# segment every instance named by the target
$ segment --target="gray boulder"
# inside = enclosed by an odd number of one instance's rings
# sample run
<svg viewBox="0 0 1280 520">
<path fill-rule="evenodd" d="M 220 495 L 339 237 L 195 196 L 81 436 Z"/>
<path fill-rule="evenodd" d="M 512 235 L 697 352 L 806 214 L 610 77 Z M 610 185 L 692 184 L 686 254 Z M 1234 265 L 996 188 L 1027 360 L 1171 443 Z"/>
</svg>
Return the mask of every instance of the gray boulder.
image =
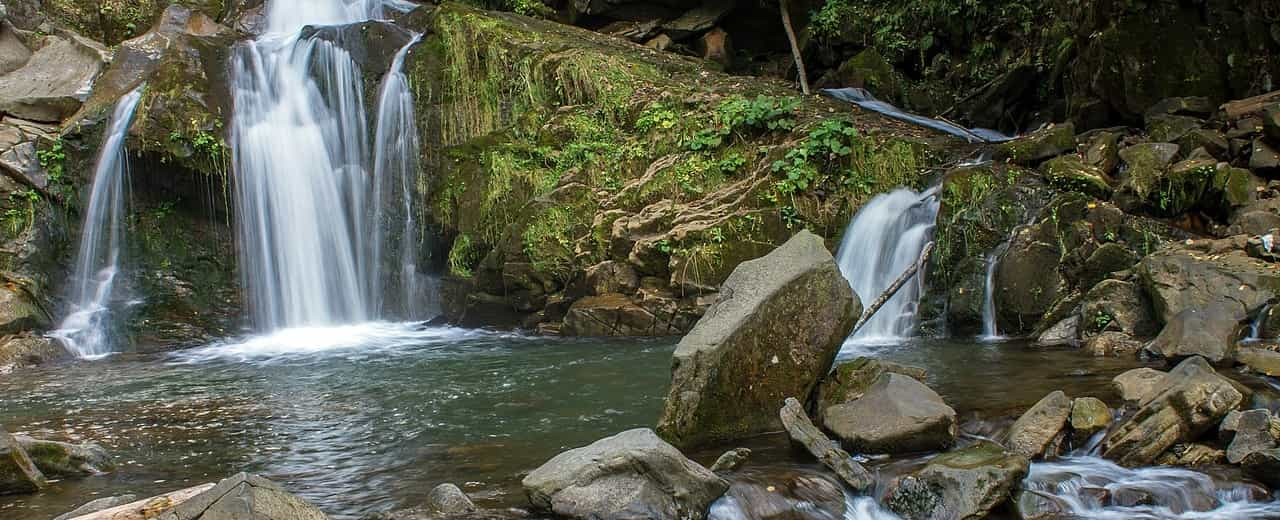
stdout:
<svg viewBox="0 0 1280 520">
<path fill-rule="evenodd" d="M 803 230 L 766 256 L 740 264 L 726 280 L 715 303 L 680 342 L 674 354 L 672 381 L 657 432 L 673 443 L 684 446 L 735 439 L 782 428 L 776 411 L 786 397 L 795 396 L 808 399 L 820 378 L 829 371 L 862 306 L 820 238 Z"/>
<path fill-rule="evenodd" d="M 1247 366 L 1254 371 L 1266 375 L 1274 377 L 1280 377 L 1280 352 L 1248 347 L 1240 347 L 1236 353 L 1236 361 Z"/>
<path fill-rule="evenodd" d="M 722 472 L 735 471 L 744 466 L 752 452 L 747 448 L 735 448 L 724 453 L 717 459 L 709 469 L 713 472 L 718 473 Z"/>
<path fill-rule="evenodd" d="M 0 495 L 36 492 L 47 485 L 44 475 L 39 470 L 14 436 L 0 427 Z"/>
<path fill-rule="evenodd" d="M 277 484 L 260 476 L 240 473 L 219 482 L 211 488 L 183 501 L 178 505 L 156 516 L 155 520 L 328 520 L 327 516 L 317 508 L 285 490 Z"/>
<path fill-rule="evenodd" d="M 824 425 L 850 449 L 866 453 L 901 453 L 945 449 L 954 444 L 956 433 L 956 412 L 944 402 L 937 393 L 913 378 L 886 372 L 857 400 L 828 408 L 824 416 Z"/>
<path fill-rule="evenodd" d="M 1071 412 L 1072 400 L 1061 391 L 1055 391 L 1043 398 L 1017 420 L 1012 426 L 1006 444 L 1013 453 L 1031 459 L 1056 456 Z"/>
<path fill-rule="evenodd" d="M 428 496 L 428 506 L 434 513 L 445 515 L 466 513 L 475 511 L 476 507 L 470 498 L 457 486 L 451 483 L 443 483 L 432 489 Z"/>
<path fill-rule="evenodd" d="M 797 469 L 780 470 L 771 468 L 767 472 L 754 470 L 735 477 L 729 490 L 722 499 L 712 506 L 712 516 L 718 518 L 733 518 L 741 520 L 832 520 L 844 518 L 846 514 L 845 488 L 834 479 L 822 473 Z"/>
<path fill-rule="evenodd" d="M 56 441 L 44 440 L 20 435 L 15 437 L 17 441 L 29 455 L 41 472 L 50 477 L 69 477 L 93 475 L 109 471 L 116 467 L 107 451 L 96 443 L 74 444 Z"/>
<path fill-rule="evenodd" d="M 1113 378 L 1112 385 L 1115 390 L 1126 403 L 1134 404 L 1141 406 L 1150 401 L 1166 384 L 1167 373 L 1150 368 L 1139 368 L 1124 372 Z"/>
<path fill-rule="evenodd" d="M 971 519 L 984 518 L 996 507 L 1008 500 L 1013 489 L 1027 474 L 1030 463 L 1025 457 L 1006 451 L 998 445 L 988 442 L 981 442 L 972 446 L 935 457 L 924 468 L 900 480 L 891 492 L 887 501 L 889 508 L 908 520 L 941 519 Z"/>
<path fill-rule="evenodd" d="M 701 519 L 705 517 L 710 504 L 728 489 L 728 482 L 682 455 L 676 448 L 665 442 L 650 429 L 633 429 L 602 439 L 585 447 L 567 451 L 556 456 L 524 478 L 523 486 L 533 506 L 562 517 L 584 519 L 612 518 Z"/>
<path fill-rule="evenodd" d="M 1112 419 L 1111 409 L 1101 400 L 1093 397 L 1083 397 L 1073 399 L 1069 419 L 1075 445 L 1081 445 L 1097 432 L 1105 430 L 1111 423 Z"/>
<path fill-rule="evenodd" d="M 1197 356 L 1186 359 L 1168 373 L 1163 383 L 1134 414 L 1118 424 L 1103 441 L 1102 452 L 1104 457 L 1128 467 L 1149 465 L 1163 452 L 1175 444 L 1194 441 L 1211 428 L 1217 425 L 1229 412 L 1238 408 L 1245 398 L 1229 380 L 1217 374 L 1205 359 Z"/>
<path fill-rule="evenodd" d="M 792 441 L 802 446 L 852 488 L 859 491 L 868 489 L 876 482 L 867 471 L 847 453 L 825 435 L 812 423 L 799 402 L 794 398 L 787 398 L 780 412 L 781 419 Z"/>
<path fill-rule="evenodd" d="M 87 98 L 95 81 L 102 71 L 109 58 L 107 50 L 96 43 L 69 33 L 49 36 L 46 44 L 29 57 L 23 66 L 0 77 L 0 111 L 23 119 L 44 122 L 59 122 L 75 113 Z"/>
<path fill-rule="evenodd" d="M 1151 303 L 1138 284 L 1127 281 L 1108 279 L 1095 284 L 1084 296 L 1081 303 L 1079 316 L 1083 335 L 1088 336 L 1110 331 L 1123 333 L 1131 337 L 1150 338 L 1160 330 L 1160 326 L 1151 310 Z"/>
<path fill-rule="evenodd" d="M 1136 271 L 1147 294 L 1151 296 L 1152 307 L 1159 321 L 1163 323 L 1171 322 L 1180 313 L 1188 309 L 1206 307 L 1217 302 L 1226 302 L 1239 307 L 1241 313 L 1258 308 L 1276 296 L 1280 286 L 1280 274 L 1268 263 L 1249 257 L 1243 250 L 1230 250 L 1215 254 L 1200 253 L 1179 244 L 1162 248 L 1147 256 L 1138 264 Z"/>
<path fill-rule="evenodd" d="M 1277 447 L 1277 440 L 1273 435 L 1271 427 L 1272 419 L 1270 412 L 1264 409 L 1255 409 L 1239 413 L 1239 419 L 1234 426 L 1234 434 L 1226 451 L 1226 457 L 1229 463 L 1239 464 L 1250 454 L 1254 452 L 1271 449 Z"/>
<path fill-rule="evenodd" d="M 1188 308 L 1177 314 L 1168 322 L 1160 333 L 1145 349 L 1150 354 L 1168 359 L 1180 359 L 1190 356 L 1201 356 L 1212 363 L 1220 365 L 1233 359 L 1236 343 L 1240 336 L 1244 326 L 1241 320 L 1246 316 L 1238 304 L 1219 301 L 1201 308 Z"/>
<path fill-rule="evenodd" d="M 816 418 L 820 421 L 827 408 L 855 400 L 863 395 L 869 387 L 885 373 L 894 373 L 910 377 L 924 383 L 928 373 L 922 368 L 899 364 L 868 357 L 859 357 L 850 361 L 839 364 L 821 380 L 817 389 Z"/>
</svg>

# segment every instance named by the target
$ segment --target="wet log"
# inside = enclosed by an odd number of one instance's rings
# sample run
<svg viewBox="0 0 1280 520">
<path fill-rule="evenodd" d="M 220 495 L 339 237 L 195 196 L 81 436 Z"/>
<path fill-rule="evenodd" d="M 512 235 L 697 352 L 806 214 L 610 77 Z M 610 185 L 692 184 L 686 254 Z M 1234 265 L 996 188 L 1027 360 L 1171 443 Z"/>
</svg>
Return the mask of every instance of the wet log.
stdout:
<svg viewBox="0 0 1280 520">
<path fill-rule="evenodd" d="M 924 247 L 918 260 L 905 270 L 866 310 L 853 329 L 851 335 L 855 333 L 909 281 L 913 276 L 917 274 L 923 264 L 929 256 L 935 244 L 931 241 Z"/>
<path fill-rule="evenodd" d="M 214 487 L 215 483 L 208 483 L 187 488 L 133 502 L 127 504 L 72 518 L 71 520 L 146 520 L 155 518 L 159 515 Z"/>
</svg>

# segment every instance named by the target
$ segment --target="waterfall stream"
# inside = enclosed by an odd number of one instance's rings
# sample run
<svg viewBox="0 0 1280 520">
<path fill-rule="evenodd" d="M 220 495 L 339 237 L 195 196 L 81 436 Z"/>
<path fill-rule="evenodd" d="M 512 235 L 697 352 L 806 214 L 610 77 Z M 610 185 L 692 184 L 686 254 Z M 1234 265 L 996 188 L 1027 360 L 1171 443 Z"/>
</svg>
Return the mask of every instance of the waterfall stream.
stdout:
<svg viewBox="0 0 1280 520">
<path fill-rule="evenodd" d="M 919 193 L 903 188 L 875 197 L 858 212 L 845 231 L 837 256 L 841 271 L 864 304 L 868 305 L 884 291 L 909 267 L 918 260 L 923 248 L 931 239 L 940 203 L 935 188 Z M 895 341 L 911 335 L 918 323 L 917 308 L 923 285 L 923 276 L 918 275 L 900 290 L 869 320 L 851 337 L 852 341 L 871 342 Z"/>
<path fill-rule="evenodd" d="M 67 349 L 80 358 L 98 358 L 114 352 L 108 328 L 111 313 L 110 302 L 121 267 L 121 243 L 123 239 L 128 169 L 125 145 L 128 130 L 142 95 L 142 86 L 120 98 L 116 105 L 107 126 L 97 162 L 82 229 L 72 283 L 72 305 L 68 314 L 50 336 L 61 340 Z"/>
<path fill-rule="evenodd" d="M 995 302 L 995 275 L 999 262 L 999 258 L 1007 248 L 1007 242 L 994 249 L 985 259 L 986 267 L 984 286 L 984 299 L 982 311 L 982 334 L 979 339 L 983 341 L 998 341 L 1003 339 L 999 331 Z"/>
</svg>

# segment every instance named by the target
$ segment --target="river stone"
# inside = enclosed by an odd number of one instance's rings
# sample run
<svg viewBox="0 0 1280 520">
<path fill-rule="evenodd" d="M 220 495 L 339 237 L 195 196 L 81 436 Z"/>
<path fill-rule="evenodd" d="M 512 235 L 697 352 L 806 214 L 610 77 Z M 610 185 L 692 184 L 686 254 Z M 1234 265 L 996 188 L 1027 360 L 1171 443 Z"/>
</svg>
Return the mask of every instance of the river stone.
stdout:
<svg viewBox="0 0 1280 520">
<path fill-rule="evenodd" d="M 1239 307 L 1241 314 L 1260 307 L 1280 293 L 1280 274 L 1270 264 L 1250 257 L 1242 250 L 1230 250 L 1210 255 L 1192 251 L 1179 244 L 1164 247 L 1145 257 L 1135 269 L 1147 294 L 1151 297 L 1152 307 L 1158 319 L 1164 323 L 1170 322 L 1180 313 L 1189 308 L 1203 308 L 1215 302 L 1224 301 Z"/>
<path fill-rule="evenodd" d="M 1144 347 L 1144 343 L 1136 340 L 1126 333 L 1113 331 L 1107 331 L 1089 337 L 1082 343 L 1082 350 L 1094 356 L 1126 357 L 1135 355 Z"/>
<path fill-rule="evenodd" d="M 826 409 L 832 406 L 850 402 L 862 396 L 871 385 L 884 373 L 894 373 L 907 376 L 922 382 L 926 381 L 927 371 L 922 368 L 894 363 L 863 356 L 838 365 L 819 383 L 817 390 L 816 418 L 821 422 Z"/>
<path fill-rule="evenodd" d="M 945 449 L 954 444 L 956 433 L 956 414 L 936 392 L 917 380 L 899 374 L 885 373 L 857 400 L 829 408 L 824 416 L 824 425 L 850 449 L 866 453 L 904 453 Z"/>
<path fill-rule="evenodd" d="M 139 499 L 136 495 L 128 494 L 124 495 L 96 499 L 86 503 L 69 512 L 55 517 L 54 520 L 68 520 L 130 503 Z"/>
<path fill-rule="evenodd" d="M 862 308 L 857 296 L 852 291 L 820 237 L 803 230 L 763 258 L 740 263 L 724 283 L 717 300 L 678 345 L 673 357 L 672 381 L 657 431 L 674 444 L 686 446 L 733 439 L 781 429 L 782 425 L 776 411 L 786 397 L 797 396 L 808 400 L 820 378 L 827 373 Z"/>
<path fill-rule="evenodd" d="M 457 486 L 451 483 L 443 483 L 432 489 L 428 496 L 428 507 L 437 514 L 448 515 L 465 513 L 475 511 L 476 507 L 470 498 Z"/>
<path fill-rule="evenodd" d="M 1073 124 L 1067 123 L 1050 126 L 1009 142 L 999 145 L 996 152 L 996 159 L 1007 159 L 1015 163 L 1023 165 L 1029 165 L 1037 163 L 1043 160 L 1058 156 L 1075 149 L 1075 134 Z"/>
<path fill-rule="evenodd" d="M 846 452 L 833 442 L 816 427 L 810 420 L 799 401 L 789 397 L 780 411 L 780 417 L 789 436 L 795 443 L 804 446 L 806 450 L 831 470 L 853 489 L 861 491 L 870 488 L 876 482 L 867 471 Z"/>
<path fill-rule="evenodd" d="M 23 287 L 10 283 L 0 288 L 0 334 L 12 334 L 30 330 L 43 330 L 49 327 L 52 322 L 51 318 L 35 300 L 33 296 Z"/>
<path fill-rule="evenodd" d="M 44 488 L 47 484 L 44 476 L 12 434 L 0 427 L 0 495 L 23 493 L 32 493 Z"/>
<path fill-rule="evenodd" d="M 1271 415 L 1269 411 L 1264 409 L 1255 409 L 1240 413 L 1234 428 L 1234 435 L 1227 448 L 1226 455 L 1228 462 L 1235 464 L 1239 464 L 1252 452 L 1276 448 L 1276 438 L 1272 437 L 1271 424 Z"/>
<path fill-rule="evenodd" d="M 1049 394 L 1034 405 L 1012 425 L 1006 444 L 1011 452 L 1030 459 L 1057 456 L 1051 448 L 1063 433 L 1071 412 L 1072 402 L 1063 391 L 1056 391 Z"/>
<path fill-rule="evenodd" d="M 1216 365 L 1220 365 L 1233 359 L 1237 341 L 1240 337 L 1244 326 L 1241 321 L 1245 316 L 1241 308 L 1235 303 L 1219 301 L 1201 308 L 1187 308 L 1173 317 L 1154 340 L 1144 350 L 1154 356 L 1177 360 L 1190 356 L 1199 356 L 1203 357 Z"/>
<path fill-rule="evenodd" d="M 31 438 L 27 436 L 19 435 L 15 437 L 43 474 L 52 477 L 68 477 L 94 475 L 112 470 L 116 467 L 109 453 L 101 446 L 92 442 L 76 444 Z"/>
<path fill-rule="evenodd" d="M 709 469 L 715 473 L 735 471 L 744 466 L 752 452 L 749 448 L 735 448 L 724 453 L 717 459 Z"/>
<path fill-rule="evenodd" d="M 523 486 L 533 506 L 563 517 L 583 519 L 612 518 L 700 519 L 705 517 L 709 505 L 728 489 L 728 482 L 682 455 L 676 448 L 665 442 L 650 429 L 633 429 L 557 455 L 524 478 Z"/>
<path fill-rule="evenodd" d="M 1008 500 L 1013 489 L 1028 472 L 1030 463 L 1025 457 L 1006 451 L 997 444 L 983 441 L 972 446 L 935 457 L 922 469 L 900 480 L 888 497 L 887 504 L 890 509 L 908 520 L 939 519 L 969 519 L 984 518 L 996 507 Z"/>
<path fill-rule="evenodd" d="M 1157 190 L 1169 167 L 1177 156 L 1180 146 L 1170 143 L 1142 143 L 1121 149 L 1119 154 L 1126 167 L 1120 186 L 1125 195 L 1135 197 L 1140 201 L 1148 203 L 1157 198 Z"/>
<path fill-rule="evenodd" d="M 72 115 L 89 95 L 94 81 L 102 71 L 106 61 L 107 51 L 99 45 L 68 33 L 47 36 L 45 45 L 35 52 L 22 67 L 0 77 L 0 111 L 23 119 L 42 122 L 59 122 Z"/>
<path fill-rule="evenodd" d="M 1252 477 L 1274 488 L 1280 488 L 1280 448 L 1273 448 L 1250 453 L 1244 458 L 1243 465 L 1245 472 Z"/>
<path fill-rule="evenodd" d="M 1079 331 L 1080 319 L 1078 315 L 1073 315 L 1060 321 L 1048 329 L 1037 338 L 1036 344 L 1040 346 L 1053 346 L 1076 345 L 1079 343 Z"/>
<path fill-rule="evenodd" d="M 639 279 L 638 275 L 633 267 L 623 262 L 611 261 L 605 261 L 585 269 L 585 276 L 587 284 L 596 295 L 601 295 L 613 293 L 626 294 L 634 293 L 639 287 Z"/>
<path fill-rule="evenodd" d="M 1092 286 L 1082 299 L 1079 315 L 1083 331 L 1088 335 L 1106 331 L 1117 331 L 1133 337 L 1149 338 L 1161 329 L 1152 311 L 1150 302 L 1140 286 L 1132 282 L 1113 279 L 1106 279 Z"/>
<path fill-rule="evenodd" d="M 1280 377 L 1280 353 L 1256 348 L 1242 347 L 1237 350 L 1236 357 L 1236 361 L 1248 366 L 1253 371 L 1269 376 L 1276 377 Z"/>
<path fill-rule="evenodd" d="M 1042 168 L 1045 177 L 1051 186 L 1060 189 L 1077 191 L 1104 199 L 1109 197 L 1113 189 L 1114 180 L 1109 177 L 1101 168 L 1085 163 L 1082 156 L 1071 154 L 1061 156 L 1047 161 Z"/>
<path fill-rule="evenodd" d="M 16 369 L 43 364 L 49 362 L 70 357 L 68 351 L 56 342 L 48 338 L 29 334 L 24 334 L 0 340 L 0 374 L 6 374 Z"/>
<path fill-rule="evenodd" d="M 1077 446 L 1082 445 L 1092 436 L 1098 432 L 1105 430 L 1111 423 L 1113 417 L 1110 409 L 1102 400 L 1092 397 L 1082 397 L 1073 399 L 1070 412 L 1069 421 L 1073 434 L 1073 439 Z"/>
<path fill-rule="evenodd" d="M 1124 372 L 1113 378 L 1112 385 L 1126 403 L 1132 403 L 1141 406 L 1147 404 L 1166 384 L 1167 374 L 1151 368 L 1139 368 Z"/>
<path fill-rule="evenodd" d="M 1226 455 L 1223 450 L 1201 443 L 1180 443 L 1171 447 L 1156 458 L 1154 464 L 1165 466 L 1201 466 L 1217 464 L 1223 464 L 1226 460 Z"/>
<path fill-rule="evenodd" d="M 0 19 L 0 75 L 7 74 L 22 67 L 32 55 L 31 51 L 17 35 L 14 26 Z"/>
<path fill-rule="evenodd" d="M 562 333 L 567 336 L 601 337 L 610 336 L 646 336 L 663 335 L 662 322 L 655 315 L 636 304 L 627 296 L 620 294 L 606 294 L 598 296 L 590 296 L 576 300 L 569 308 L 564 318 Z"/>
<path fill-rule="evenodd" d="M 1102 454 L 1106 458 L 1128 467 L 1148 465 L 1160 454 L 1176 443 L 1193 441 L 1214 426 L 1231 411 L 1239 407 L 1245 398 L 1229 380 L 1217 374 L 1204 358 L 1196 356 L 1183 361 L 1168 373 L 1163 384 L 1133 415 L 1123 420 L 1103 441 Z"/>
<path fill-rule="evenodd" d="M 277 484 L 260 476 L 240 473 L 221 481 L 209 489 L 156 516 L 156 520 L 263 520 L 267 519 L 308 520 L 328 520 L 327 516 L 317 508 L 285 490 Z"/>
<path fill-rule="evenodd" d="M 728 492 L 712 506 L 710 516 L 714 518 L 746 520 L 832 520 L 846 517 L 846 501 L 844 487 L 836 480 L 824 474 L 798 469 L 789 469 L 782 470 L 770 468 L 767 472 L 756 470 L 735 477 Z"/>
</svg>

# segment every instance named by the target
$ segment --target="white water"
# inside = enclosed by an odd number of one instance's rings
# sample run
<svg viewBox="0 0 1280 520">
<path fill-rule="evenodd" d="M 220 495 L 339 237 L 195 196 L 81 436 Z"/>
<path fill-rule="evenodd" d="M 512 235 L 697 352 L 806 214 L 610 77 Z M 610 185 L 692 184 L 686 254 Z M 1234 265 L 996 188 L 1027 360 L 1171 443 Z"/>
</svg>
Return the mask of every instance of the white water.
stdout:
<svg viewBox="0 0 1280 520">
<path fill-rule="evenodd" d="M 237 221 L 242 275 L 255 325 L 270 331 L 290 327 L 338 325 L 368 321 L 381 316 L 383 235 L 387 230 L 380 221 L 381 182 L 408 183 L 407 177 L 416 175 L 416 163 L 403 158 L 403 149 L 379 150 L 384 162 L 399 161 L 399 165 L 376 165 L 369 139 L 360 67 L 342 47 L 325 39 L 301 37 L 305 26 L 353 23 L 383 17 L 387 8 L 400 8 L 403 4 L 380 0 L 270 0 L 267 11 L 267 29 L 263 36 L 238 48 L 233 63 L 234 116 L 231 135 L 236 177 Z M 417 138 L 390 132 L 378 143 L 399 146 L 415 143 Z M 400 175 L 400 179 L 382 179 L 378 174 Z"/>
<path fill-rule="evenodd" d="M 982 312 L 982 334 L 979 339 L 983 341 L 998 341 L 1004 338 L 1000 335 L 995 305 L 995 274 L 999 259 L 1003 251 L 1007 246 L 1003 245 L 998 247 L 985 257 L 986 267 L 984 290 L 984 300 Z"/>
<path fill-rule="evenodd" d="M 859 211 L 846 229 L 837 257 L 841 271 L 865 306 L 869 305 L 910 266 L 917 261 L 925 245 L 931 240 L 939 207 L 935 187 L 920 193 L 901 188 L 875 197 Z M 903 287 L 859 330 L 849 339 L 853 343 L 869 343 L 896 342 L 911 335 L 918 323 L 917 309 L 925 278 L 919 273 Z"/>
<path fill-rule="evenodd" d="M 128 167 L 125 147 L 126 135 L 143 92 L 140 87 L 119 99 L 109 120 L 96 166 L 81 234 L 73 280 L 72 305 L 68 314 L 50 336 L 59 339 L 70 352 L 81 358 L 98 358 L 114 352 L 107 326 L 111 313 L 110 304 L 115 283 L 121 267 L 121 243 L 123 239 Z"/>
</svg>

